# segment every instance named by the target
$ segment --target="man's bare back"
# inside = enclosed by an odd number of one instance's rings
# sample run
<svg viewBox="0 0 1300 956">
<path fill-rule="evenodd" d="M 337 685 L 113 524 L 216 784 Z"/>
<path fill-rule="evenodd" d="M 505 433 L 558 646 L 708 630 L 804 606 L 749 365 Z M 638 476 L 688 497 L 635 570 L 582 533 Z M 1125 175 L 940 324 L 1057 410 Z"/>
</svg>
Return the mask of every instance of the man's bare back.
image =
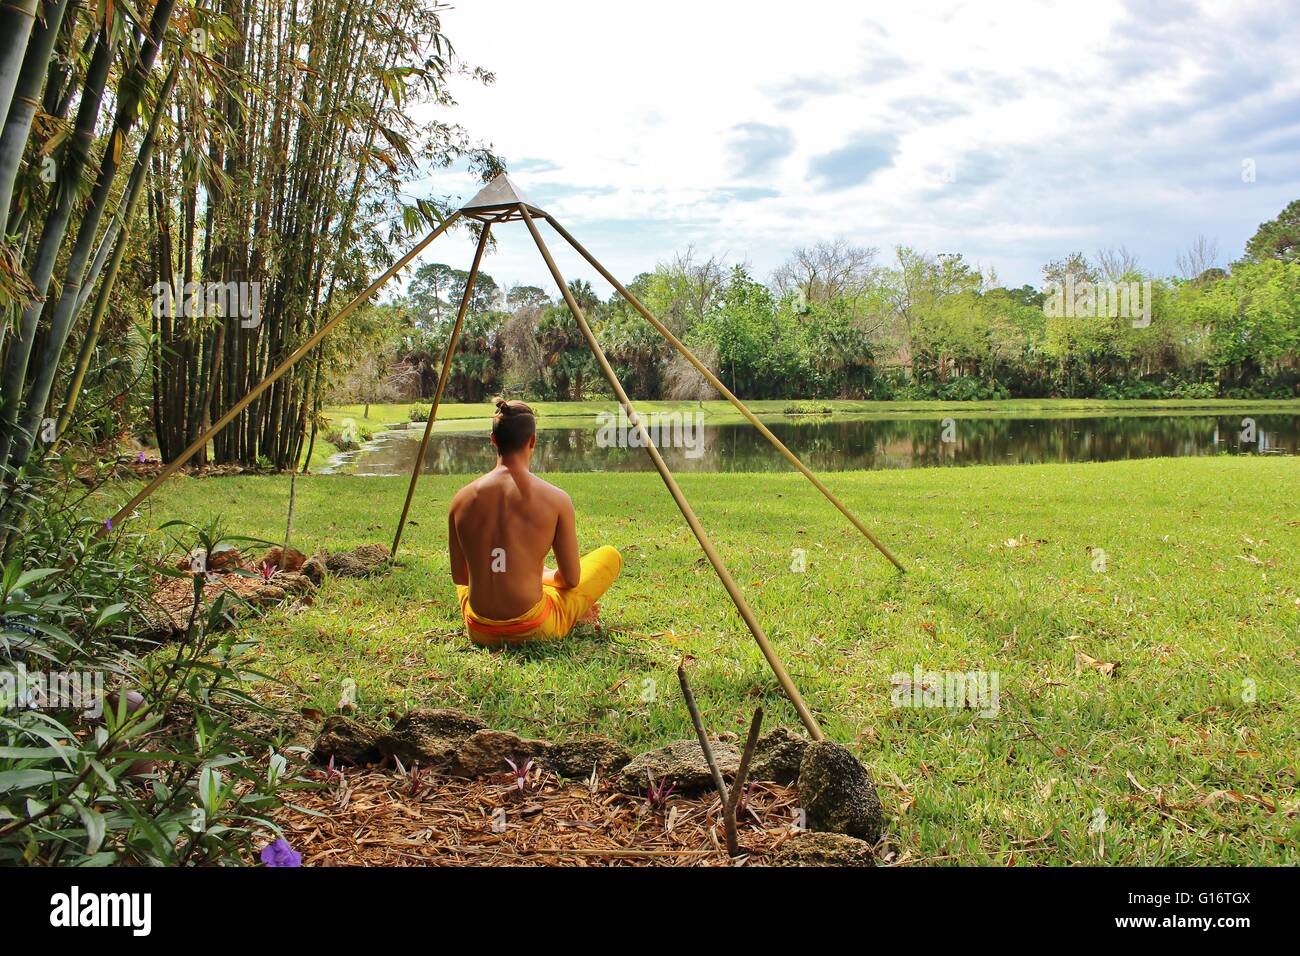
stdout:
<svg viewBox="0 0 1300 956">
<path fill-rule="evenodd" d="M 492 471 L 458 491 L 449 510 L 449 536 L 454 583 L 470 585 L 470 604 L 477 613 L 490 618 L 509 619 L 527 611 L 541 599 L 543 582 L 570 588 L 581 582 L 574 507 L 567 493 L 526 471 L 499 464 Z M 546 556 L 554 549 L 558 571 L 545 569 Z"/>
</svg>

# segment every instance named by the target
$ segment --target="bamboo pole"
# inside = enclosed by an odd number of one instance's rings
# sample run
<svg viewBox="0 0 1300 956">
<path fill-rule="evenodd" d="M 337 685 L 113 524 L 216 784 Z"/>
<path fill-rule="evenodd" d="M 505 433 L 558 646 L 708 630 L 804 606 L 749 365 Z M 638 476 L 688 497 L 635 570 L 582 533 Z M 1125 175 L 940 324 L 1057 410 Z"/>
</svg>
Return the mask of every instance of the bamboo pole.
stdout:
<svg viewBox="0 0 1300 956">
<path fill-rule="evenodd" d="M 413 469 L 404 505 L 396 530 L 391 550 L 391 557 L 396 555 L 410 509 L 431 433 L 449 376 L 456 348 L 480 265 L 490 234 L 491 224 L 484 224 L 467 280 L 455 324 L 449 339 L 444 360 L 431 407 Z"/>
<path fill-rule="evenodd" d="M 258 384 L 247 393 L 195 440 L 176 458 L 165 466 L 159 474 L 112 516 L 98 532 L 101 537 L 122 519 L 128 515 L 195 454 L 202 449 L 252 402 L 256 399 L 325 337 L 332 329 L 361 304 L 366 301 L 435 239 L 447 230 L 462 215 L 456 210 L 360 294 L 344 306 Z"/>
<path fill-rule="evenodd" d="M 554 261 L 525 205 L 518 206 L 522 217 L 606 379 L 614 390 L 629 420 L 638 430 L 640 439 L 665 484 L 782 687 L 814 741 L 824 739 L 823 733 L 778 657 L 731 574 L 695 514 L 636 412 Z"/>
<path fill-rule="evenodd" d="M 689 362 L 706 378 L 712 387 L 721 394 L 801 473 L 900 571 L 907 570 L 882 542 L 822 483 L 820 479 L 763 424 L 713 373 L 616 278 L 562 226 L 550 214 L 543 214 L 548 223 L 585 259 Z"/>
</svg>

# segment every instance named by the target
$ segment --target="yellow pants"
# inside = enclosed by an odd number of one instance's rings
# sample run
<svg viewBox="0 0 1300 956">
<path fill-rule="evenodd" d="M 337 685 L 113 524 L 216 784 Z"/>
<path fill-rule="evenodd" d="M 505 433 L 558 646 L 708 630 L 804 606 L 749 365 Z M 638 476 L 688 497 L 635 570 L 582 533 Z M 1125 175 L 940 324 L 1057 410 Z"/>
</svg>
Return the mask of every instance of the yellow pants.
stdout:
<svg viewBox="0 0 1300 956">
<path fill-rule="evenodd" d="M 582 557 L 579 586 L 561 589 L 544 583 L 542 599 L 527 612 L 508 620 L 496 620 L 483 617 L 474 612 L 469 603 L 470 588 L 466 585 L 457 585 L 457 594 L 469 637 L 477 645 L 487 647 L 511 646 L 534 640 L 558 639 L 567 635 L 577 620 L 591 608 L 608 589 L 621 571 L 622 561 L 619 551 L 609 546 L 603 546 Z"/>
</svg>

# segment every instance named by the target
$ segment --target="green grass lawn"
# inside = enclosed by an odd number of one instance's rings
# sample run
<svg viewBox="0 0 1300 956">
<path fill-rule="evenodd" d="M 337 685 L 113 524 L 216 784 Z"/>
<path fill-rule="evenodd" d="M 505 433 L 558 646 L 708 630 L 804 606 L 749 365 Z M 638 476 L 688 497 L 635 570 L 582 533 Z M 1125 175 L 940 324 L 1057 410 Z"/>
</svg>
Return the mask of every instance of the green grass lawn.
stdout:
<svg viewBox="0 0 1300 956">
<path fill-rule="evenodd" d="M 1299 862 L 1300 688 L 1300 460 L 1217 457 L 1107 463 L 839 473 L 825 479 L 910 568 L 901 576 L 798 475 L 685 474 L 680 481 L 829 737 L 850 745 L 876 776 L 900 853 L 907 859 L 966 864 L 1253 864 Z M 583 629 L 563 642 L 503 654 L 477 649 L 461 634 L 444 548 L 446 506 L 464 477 L 424 477 L 395 571 L 376 580 L 330 580 L 310 607 L 273 612 L 253 628 L 273 671 L 301 689 L 302 705 L 332 711 L 346 677 L 357 681 L 360 712 L 377 723 L 420 703 L 476 711 L 492 725 L 554 739 L 592 730 L 621 739 L 636 749 L 692 735 L 673 672 L 680 655 L 692 654 L 695 691 L 712 730 L 743 733 L 755 705 L 765 706 L 768 726 L 799 723 L 656 474 L 547 475 L 575 498 L 582 547 L 612 544 L 625 556 L 625 572 L 602 603 L 605 630 Z M 308 550 L 390 541 L 406 480 L 310 475 L 299 479 L 295 544 Z M 230 532 L 282 537 L 288 478 L 174 479 L 146 508 L 146 520 L 223 518 Z M 998 713 L 892 706 L 891 676 L 922 671 L 989 671 L 998 677 Z M 1116 666 L 1112 673 L 1077 664 L 1079 654 Z M 794 548 L 807 552 L 807 572 L 791 571 Z"/>
</svg>

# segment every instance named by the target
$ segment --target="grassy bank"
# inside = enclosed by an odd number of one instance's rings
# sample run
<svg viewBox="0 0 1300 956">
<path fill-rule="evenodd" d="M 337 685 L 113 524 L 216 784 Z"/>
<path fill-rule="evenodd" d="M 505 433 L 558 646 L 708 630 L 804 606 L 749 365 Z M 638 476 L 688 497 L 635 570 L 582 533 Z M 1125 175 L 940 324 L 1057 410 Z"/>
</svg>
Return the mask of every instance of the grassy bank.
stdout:
<svg viewBox="0 0 1300 956">
<path fill-rule="evenodd" d="M 1083 464 L 833 474 L 826 480 L 910 567 L 901 577 L 797 475 L 684 475 L 681 482 L 829 736 L 848 744 L 874 769 L 902 852 L 934 862 L 1191 864 L 1296 862 L 1300 615 L 1299 460 L 1222 458 Z M 379 580 L 329 582 L 311 607 L 273 614 L 256 628 L 271 670 L 300 689 L 304 705 L 332 711 L 345 677 L 357 681 L 360 711 L 377 722 L 416 704 L 450 705 L 479 713 L 493 725 L 554 739 L 593 730 L 641 747 L 691 735 L 672 672 L 680 654 L 694 655 L 697 696 L 713 727 L 742 733 L 755 704 L 767 707 L 769 724 L 798 722 L 657 477 L 652 474 L 548 475 L 575 497 L 581 545 L 614 544 L 625 554 L 625 572 L 603 603 L 606 630 L 584 629 L 564 642 L 501 655 L 476 649 L 460 634 L 444 550 L 445 508 L 463 478 L 424 478 L 396 570 Z M 403 479 L 312 476 L 298 480 L 297 544 L 337 548 L 390 539 L 405 489 Z M 280 537 L 287 495 L 286 477 L 175 480 L 150 504 L 149 520 L 224 518 L 233 532 Z M 986 671 L 998 677 L 998 714 L 986 719 L 971 711 L 893 706 L 891 677 L 922 671 Z M 794 549 L 806 551 L 807 572 L 791 571 Z M 1116 666 L 1109 675 L 1077 655 Z"/>
<path fill-rule="evenodd" d="M 1089 415 L 1151 413 L 1227 413 L 1242 410 L 1300 413 L 1300 400 L 1169 399 L 1165 400 L 1020 399 L 1016 400 L 953 402 L 932 401 L 906 402 L 831 400 L 758 400 L 745 403 L 759 417 L 783 417 L 788 407 L 798 405 L 826 407 L 832 415 L 871 418 L 952 415 L 956 417 L 1034 415 Z M 364 405 L 345 405 L 326 409 L 325 414 L 336 422 L 348 418 L 376 429 L 392 423 L 408 421 L 410 410 L 417 405 L 427 409 L 429 402 L 372 404 L 368 416 Z M 726 400 L 698 402 L 633 401 L 637 408 L 648 412 L 704 412 L 707 424 L 723 424 L 745 420 Z M 541 419 L 571 419 L 592 418 L 600 412 L 617 410 L 616 401 L 534 402 Z M 490 402 L 478 403 L 448 403 L 440 407 L 437 426 L 490 417 L 494 410 Z"/>
</svg>

